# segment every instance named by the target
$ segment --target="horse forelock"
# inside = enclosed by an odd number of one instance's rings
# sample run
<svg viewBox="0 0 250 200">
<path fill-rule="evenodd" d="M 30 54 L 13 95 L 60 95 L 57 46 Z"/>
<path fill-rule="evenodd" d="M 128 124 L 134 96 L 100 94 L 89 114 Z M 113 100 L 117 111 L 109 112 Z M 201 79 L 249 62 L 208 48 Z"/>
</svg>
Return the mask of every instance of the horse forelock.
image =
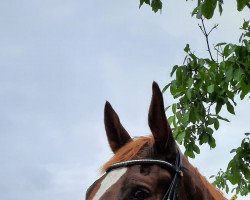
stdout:
<svg viewBox="0 0 250 200">
<path fill-rule="evenodd" d="M 128 143 L 118 150 L 112 158 L 101 167 L 101 172 L 105 172 L 111 165 L 117 163 L 134 159 L 141 153 L 142 149 L 147 146 L 151 146 L 152 147 L 154 143 L 154 138 L 151 136 L 143 136 L 135 138 L 133 140 Z"/>
</svg>

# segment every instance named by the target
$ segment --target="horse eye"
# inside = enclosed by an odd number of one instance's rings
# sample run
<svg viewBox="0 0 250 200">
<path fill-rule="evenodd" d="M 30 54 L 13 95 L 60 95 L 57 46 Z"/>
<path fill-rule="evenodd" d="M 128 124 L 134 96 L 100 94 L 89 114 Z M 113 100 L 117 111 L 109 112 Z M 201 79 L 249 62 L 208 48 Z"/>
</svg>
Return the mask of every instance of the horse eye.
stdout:
<svg viewBox="0 0 250 200">
<path fill-rule="evenodd" d="M 150 192 L 146 189 L 142 188 L 137 188 L 134 192 L 133 196 L 135 200 L 144 200 L 150 196 Z"/>
</svg>

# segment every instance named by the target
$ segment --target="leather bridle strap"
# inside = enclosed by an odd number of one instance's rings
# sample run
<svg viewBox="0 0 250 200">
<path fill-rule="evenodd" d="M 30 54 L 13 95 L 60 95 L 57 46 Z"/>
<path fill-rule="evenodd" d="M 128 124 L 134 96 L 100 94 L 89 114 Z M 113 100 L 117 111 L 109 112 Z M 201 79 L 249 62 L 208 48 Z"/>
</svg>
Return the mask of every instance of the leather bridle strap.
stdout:
<svg viewBox="0 0 250 200">
<path fill-rule="evenodd" d="M 183 175 L 182 169 L 183 165 L 182 166 L 182 161 L 179 149 L 178 148 L 177 157 L 175 163 L 176 172 L 177 172 L 179 173 L 175 173 L 171 183 L 165 194 L 163 198 L 163 200 L 170 200 L 172 196 L 172 200 L 176 200 L 176 190 L 180 177 L 184 176 Z"/>
<path fill-rule="evenodd" d="M 182 161 L 179 149 L 177 149 L 177 155 L 175 163 L 175 165 L 172 164 L 168 162 L 162 160 L 150 159 L 143 159 L 131 160 L 117 163 L 110 166 L 106 171 L 106 173 L 110 172 L 112 170 L 123 167 L 127 167 L 135 165 L 156 165 L 160 166 L 164 168 L 170 169 L 174 174 L 172 181 L 169 187 L 164 195 L 163 200 L 170 200 L 172 197 L 172 200 L 176 200 L 176 189 L 179 179 L 183 176 L 182 167 Z"/>
</svg>

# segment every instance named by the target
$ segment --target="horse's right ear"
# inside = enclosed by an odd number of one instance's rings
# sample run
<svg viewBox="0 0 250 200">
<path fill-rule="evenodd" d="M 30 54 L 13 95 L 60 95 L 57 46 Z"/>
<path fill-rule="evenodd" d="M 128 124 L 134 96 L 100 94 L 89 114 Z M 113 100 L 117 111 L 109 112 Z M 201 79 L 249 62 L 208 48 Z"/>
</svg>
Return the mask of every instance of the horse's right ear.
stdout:
<svg viewBox="0 0 250 200">
<path fill-rule="evenodd" d="M 126 130 L 124 128 L 120 122 L 119 118 L 117 114 L 114 110 L 109 102 L 106 102 L 104 112 L 104 120 L 106 132 L 109 144 L 111 148 L 114 153 L 127 143 L 132 140 L 130 136 Z"/>
</svg>

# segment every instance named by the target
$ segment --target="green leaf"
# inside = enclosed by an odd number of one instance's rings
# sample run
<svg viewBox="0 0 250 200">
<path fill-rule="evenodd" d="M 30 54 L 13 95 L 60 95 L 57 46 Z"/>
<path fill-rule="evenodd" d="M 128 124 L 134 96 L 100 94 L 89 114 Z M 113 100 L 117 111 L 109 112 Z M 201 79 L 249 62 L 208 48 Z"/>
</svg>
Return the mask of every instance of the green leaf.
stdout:
<svg viewBox="0 0 250 200">
<path fill-rule="evenodd" d="M 191 112 L 187 112 L 185 114 L 184 112 L 182 123 L 184 124 L 182 125 L 186 127 L 188 125 L 189 121 L 189 113 Z"/>
<path fill-rule="evenodd" d="M 222 42 L 217 44 L 216 43 L 215 47 L 226 45 L 228 43 Z"/>
<path fill-rule="evenodd" d="M 226 76 L 226 80 L 230 81 L 233 77 L 234 76 L 233 72 L 233 68 L 232 64 L 227 64 L 226 66 L 226 70 L 225 74 Z"/>
<path fill-rule="evenodd" d="M 249 0 L 237 0 L 237 9 L 238 11 L 242 11 L 246 5 L 250 2 Z"/>
<path fill-rule="evenodd" d="M 171 83 L 170 87 L 170 91 L 172 95 L 175 95 L 177 88 L 176 89 L 177 85 L 176 87 L 177 83 L 176 85 L 176 80 L 173 80 Z"/>
<path fill-rule="evenodd" d="M 241 93 L 240 98 L 243 99 L 244 99 L 244 98 L 250 91 L 250 83 L 248 84 L 247 85 L 243 79 L 242 79 L 240 83 L 241 89 Z"/>
<path fill-rule="evenodd" d="M 242 76 L 244 75 L 244 71 L 240 68 L 237 68 L 234 72 L 234 78 L 236 81 L 240 81 Z"/>
<path fill-rule="evenodd" d="M 207 89 L 208 93 L 213 93 L 214 91 L 214 84 L 212 84 L 208 86 Z"/>
<path fill-rule="evenodd" d="M 149 5 L 150 5 L 150 0 L 140 0 L 140 3 L 139 8 L 145 3 Z"/>
<path fill-rule="evenodd" d="M 186 93 L 187 98 L 190 100 L 191 100 L 192 94 L 192 89 L 188 89 Z"/>
<path fill-rule="evenodd" d="M 172 69 L 171 73 L 170 74 L 171 78 L 172 77 L 174 73 L 179 66 L 177 65 L 175 65 Z"/>
<path fill-rule="evenodd" d="M 214 127 L 217 131 L 219 128 L 219 120 L 216 118 L 214 118 Z"/>
<path fill-rule="evenodd" d="M 249 26 L 249 23 L 250 21 L 244 21 L 243 26 L 242 24 L 242 29 L 245 30 L 247 30 Z"/>
<path fill-rule="evenodd" d="M 190 45 L 188 44 L 187 43 L 184 49 L 184 50 L 187 54 L 190 50 Z"/>
<path fill-rule="evenodd" d="M 209 136 L 208 144 L 209 144 L 211 148 L 215 148 L 216 147 L 216 143 L 215 139 L 211 136 L 210 138 Z"/>
<path fill-rule="evenodd" d="M 209 138 L 209 135 L 206 133 L 202 133 L 200 136 L 200 145 L 208 142 Z"/>
<path fill-rule="evenodd" d="M 195 111 L 196 108 L 192 106 L 191 105 L 190 110 L 189 118 L 192 123 L 195 123 L 196 121 L 196 111 L 195 113 L 196 109 Z"/>
<path fill-rule="evenodd" d="M 165 113 L 171 106 L 168 106 L 164 108 Z"/>
<path fill-rule="evenodd" d="M 185 136 L 185 131 L 179 131 L 175 139 L 176 139 L 178 143 L 181 143 L 183 140 Z"/>
<path fill-rule="evenodd" d="M 218 102 L 216 105 L 215 110 L 217 115 L 219 113 L 222 107 L 222 103 Z"/>
<path fill-rule="evenodd" d="M 229 152 L 232 153 L 236 152 L 237 149 L 233 149 Z"/>
<path fill-rule="evenodd" d="M 220 15 L 222 15 L 223 10 L 222 5 L 222 3 L 220 2 L 218 2 L 219 10 Z"/>
<path fill-rule="evenodd" d="M 194 144 L 193 149 L 197 154 L 200 154 L 200 150 L 198 146 L 196 144 L 195 146 Z"/>
<path fill-rule="evenodd" d="M 168 119 L 168 123 L 171 125 L 173 122 L 175 117 L 174 116 L 170 116 Z"/>
<path fill-rule="evenodd" d="M 224 121 L 229 122 L 231 122 L 226 118 L 224 118 L 218 115 L 217 114 L 217 118 Z"/>
<path fill-rule="evenodd" d="M 215 7 L 216 9 L 217 1 L 218 0 L 205 0 L 203 4 L 202 2 L 201 8 L 201 11 L 204 17 L 208 19 L 211 19 L 214 13 Z"/>
<path fill-rule="evenodd" d="M 192 86 L 194 82 L 193 78 L 189 78 L 187 82 L 187 87 L 190 88 L 192 87 L 190 86 Z"/>
<path fill-rule="evenodd" d="M 250 133 L 245 133 L 246 136 L 250 136 Z"/>
<path fill-rule="evenodd" d="M 228 101 L 228 102 L 226 103 L 227 109 L 231 114 L 235 114 L 234 108 L 232 104 Z"/>
<path fill-rule="evenodd" d="M 177 119 L 180 121 L 182 120 L 182 115 L 179 110 L 176 114 Z"/>
<path fill-rule="evenodd" d="M 210 135 L 214 134 L 213 133 L 213 129 L 209 127 L 206 127 L 205 131 Z"/>
<path fill-rule="evenodd" d="M 201 6 L 199 6 L 197 11 L 196 16 L 197 19 L 201 19 L 202 17 Z"/>
<path fill-rule="evenodd" d="M 230 44 L 228 44 L 224 47 L 223 51 L 223 55 L 225 58 L 229 56 L 229 50 Z"/>
<path fill-rule="evenodd" d="M 191 158 L 195 158 L 195 155 L 193 151 L 191 150 L 187 150 L 187 148 L 184 154 L 189 157 Z"/>
<path fill-rule="evenodd" d="M 248 43 L 246 47 L 247 47 L 247 50 L 250 54 L 250 43 Z"/>
<path fill-rule="evenodd" d="M 176 104 L 173 104 L 172 107 L 172 111 L 175 115 L 176 111 Z"/>
<path fill-rule="evenodd" d="M 161 0 L 152 0 L 151 5 L 153 11 L 156 12 L 157 12 L 157 11 L 162 9 L 162 4 Z"/>
<path fill-rule="evenodd" d="M 208 116 L 208 121 L 207 119 L 208 125 L 214 124 L 215 118 L 212 118 Z"/>
<path fill-rule="evenodd" d="M 182 71 L 180 67 L 178 69 L 177 67 L 176 74 L 176 78 L 177 84 L 180 83 L 182 83 Z"/>
<path fill-rule="evenodd" d="M 195 16 L 193 15 L 197 14 L 199 8 L 197 7 L 195 7 L 192 12 L 191 15 L 191 16 Z"/>
<path fill-rule="evenodd" d="M 171 84 L 170 82 L 169 84 L 168 84 L 163 88 L 162 93 L 163 93 L 168 89 Z"/>
</svg>

